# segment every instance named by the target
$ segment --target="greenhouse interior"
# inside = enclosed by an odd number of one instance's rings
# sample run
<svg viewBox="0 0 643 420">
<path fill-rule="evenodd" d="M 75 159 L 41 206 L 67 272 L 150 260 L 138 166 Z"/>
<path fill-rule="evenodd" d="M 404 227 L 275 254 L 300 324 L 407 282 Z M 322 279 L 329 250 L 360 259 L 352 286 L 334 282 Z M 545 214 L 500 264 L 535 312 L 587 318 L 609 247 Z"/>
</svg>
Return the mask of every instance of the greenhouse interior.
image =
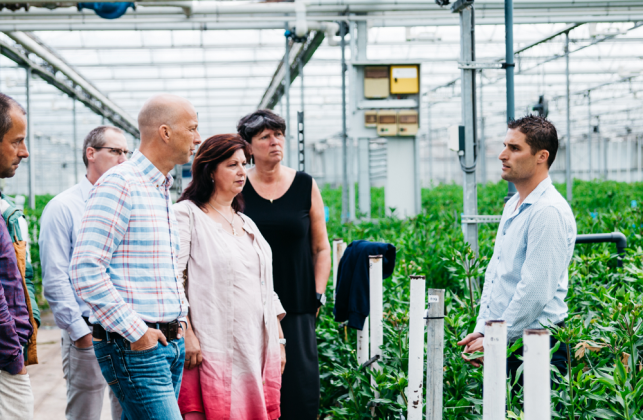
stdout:
<svg viewBox="0 0 643 420">
<path fill-rule="evenodd" d="M 102 391 L 95 417 L 75 416 L 70 410 L 72 393 L 65 352 L 61 353 L 61 330 L 43 284 L 41 214 L 50 200 L 85 180 L 84 139 L 97 126 L 121 128 L 130 151 L 142 145 L 138 117 L 148 99 L 167 93 L 189 100 L 197 114 L 201 141 L 218 134 L 236 133 L 241 117 L 269 108 L 285 121 L 282 166 L 309 174 L 321 193 L 329 268 L 325 297 L 314 323 L 319 376 L 316 419 L 580 419 L 643 420 L 643 46 L 643 3 L 639 0 L 266 0 L 152 0 L 86 3 L 73 1 L 26 0 L 0 3 L 0 90 L 25 109 L 28 156 L 12 177 L 0 178 L 0 190 L 14 201 L 27 220 L 36 309 L 40 310 L 38 345 L 40 363 L 28 367 L 34 403 L 30 419 L 113 419 L 109 394 Z M 564 289 L 565 320 L 541 324 L 547 340 L 540 360 L 534 355 L 541 342 L 527 331 L 514 341 L 506 333 L 529 312 L 525 309 L 514 319 L 501 310 L 502 329 L 487 319 L 483 353 L 467 351 L 460 342 L 473 333 L 485 312 L 482 303 L 494 299 L 493 275 L 518 295 L 529 293 L 525 278 L 545 279 L 551 274 L 525 273 L 529 258 L 541 258 L 530 267 L 537 271 L 557 260 L 561 249 L 545 229 L 549 248 L 532 248 L 532 224 L 510 249 L 527 250 L 514 279 L 502 279 L 499 252 L 511 253 L 504 238 L 514 210 L 504 205 L 522 190 L 504 178 L 509 123 L 529 115 L 543 117 L 555 127 L 558 139 L 554 162 L 547 167 L 553 188 L 576 230 L 566 241 L 570 251 L 556 294 Z M 381 259 L 365 259 L 367 319 L 362 330 L 338 319 L 341 284 L 360 240 L 393 245 L 393 268 L 382 276 Z M 172 168 L 171 202 L 176 202 L 193 180 L 193 158 Z M 163 417 L 169 419 L 276 419 L 274 413 L 255 417 L 206 413 L 199 417 Z M 514 352 L 522 362 L 518 379 L 505 363 Z M 550 363 L 549 355 L 562 354 L 566 368 Z M 283 406 L 281 418 L 307 419 L 306 415 L 290 417 Z M 534 287 L 550 294 L 544 283 Z"/>
</svg>

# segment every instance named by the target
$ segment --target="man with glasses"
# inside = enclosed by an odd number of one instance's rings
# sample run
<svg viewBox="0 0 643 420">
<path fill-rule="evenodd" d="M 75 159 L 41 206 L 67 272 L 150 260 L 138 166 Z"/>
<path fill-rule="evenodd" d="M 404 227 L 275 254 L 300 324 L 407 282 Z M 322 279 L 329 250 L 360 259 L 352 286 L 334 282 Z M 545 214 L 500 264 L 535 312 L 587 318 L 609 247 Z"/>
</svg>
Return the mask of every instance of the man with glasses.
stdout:
<svg viewBox="0 0 643 420">
<path fill-rule="evenodd" d="M 49 202 L 42 214 L 39 244 L 42 266 L 44 294 L 50 305 L 57 325 L 62 330 L 61 348 L 64 376 L 67 382 L 67 395 L 66 418 L 70 420 L 82 419 L 93 420 L 100 420 L 105 389 L 107 384 L 102 374 L 93 349 L 92 334 L 92 326 L 89 322 L 90 310 L 86 303 L 79 298 L 73 288 L 69 274 L 69 266 L 89 193 L 93 186 L 103 174 L 113 167 L 125 161 L 130 154 L 122 130 L 109 126 L 101 126 L 92 130 L 83 141 L 83 159 L 87 172 L 80 183 L 61 193 Z M 122 410 L 117 398 L 110 389 L 111 412 L 113 420 L 121 418 Z"/>
</svg>

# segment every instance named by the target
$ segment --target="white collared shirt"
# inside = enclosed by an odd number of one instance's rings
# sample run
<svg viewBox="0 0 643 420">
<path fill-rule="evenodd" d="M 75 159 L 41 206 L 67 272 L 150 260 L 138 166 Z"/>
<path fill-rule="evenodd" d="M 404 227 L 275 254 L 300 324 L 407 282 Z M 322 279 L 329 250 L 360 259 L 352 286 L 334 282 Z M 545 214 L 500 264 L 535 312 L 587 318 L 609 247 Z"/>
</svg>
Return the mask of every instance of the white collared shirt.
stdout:
<svg viewBox="0 0 643 420">
<path fill-rule="evenodd" d="M 576 236 L 576 225 L 574 216 L 569 205 L 553 185 L 548 176 L 517 206 L 520 198 L 517 193 L 506 203 L 496 238 L 493 256 L 487 267 L 479 314 L 474 332 L 484 333 L 485 322 L 491 320 L 505 320 L 507 324 L 508 340 L 512 342 L 522 337 L 524 329 L 539 328 L 565 321 L 568 312 L 565 300 L 568 288 L 568 267 L 573 254 Z"/>
<path fill-rule="evenodd" d="M 55 321 L 58 327 L 67 331 L 74 342 L 91 332 L 81 316 L 89 317 L 89 306 L 77 296 L 72 286 L 69 274 L 69 267 L 81 221 L 89 194 L 93 186 L 85 176 L 82 181 L 54 197 L 46 206 L 41 217 L 39 243 L 42 268 L 44 294 L 52 310 Z"/>
</svg>

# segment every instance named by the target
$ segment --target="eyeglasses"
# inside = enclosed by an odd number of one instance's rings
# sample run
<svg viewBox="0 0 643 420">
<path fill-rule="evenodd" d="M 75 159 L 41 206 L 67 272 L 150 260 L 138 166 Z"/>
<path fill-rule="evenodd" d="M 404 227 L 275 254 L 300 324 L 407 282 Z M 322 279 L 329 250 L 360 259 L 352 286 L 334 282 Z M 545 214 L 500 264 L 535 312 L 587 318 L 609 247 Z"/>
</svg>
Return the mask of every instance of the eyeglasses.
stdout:
<svg viewBox="0 0 643 420">
<path fill-rule="evenodd" d="M 117 148 L 109 147 L 92 147 L 95 149 L 108 149 L 110 153 L 111 153 L 117 156 L 124 155 L 128 158 L 132 156 L 133 152 L 126 149 Z"/>
</svg>

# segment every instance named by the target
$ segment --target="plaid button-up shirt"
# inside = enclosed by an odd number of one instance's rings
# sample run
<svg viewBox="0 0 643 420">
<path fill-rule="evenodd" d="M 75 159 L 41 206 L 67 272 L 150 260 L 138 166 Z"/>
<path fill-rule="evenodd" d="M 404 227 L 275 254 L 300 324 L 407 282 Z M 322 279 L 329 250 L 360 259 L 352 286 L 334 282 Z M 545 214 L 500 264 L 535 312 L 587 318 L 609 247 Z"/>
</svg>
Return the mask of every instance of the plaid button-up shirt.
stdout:
<svg viewBox="0 0 643 420">
<path fill-rule="evenodd" d="M 179 247 L 178 228 L 171 204 L 169 190 L 172 183 L 172 176 L 165 177 L 141 152 L 136 151 L 131 159 L 113 168 L 101 177 L 90 194 L 82 221 L 70 267 L 70 277 L 77 294 L 89 305 L 91 311 L 90 322 L 99 323 L 108 331 L 118 333 L 132 342 L 137 341 L 147 330 L 146 322 L 168 322 L 178 319 L 184 321 L 188 307 L 177 262 Z"/>
</svg>

